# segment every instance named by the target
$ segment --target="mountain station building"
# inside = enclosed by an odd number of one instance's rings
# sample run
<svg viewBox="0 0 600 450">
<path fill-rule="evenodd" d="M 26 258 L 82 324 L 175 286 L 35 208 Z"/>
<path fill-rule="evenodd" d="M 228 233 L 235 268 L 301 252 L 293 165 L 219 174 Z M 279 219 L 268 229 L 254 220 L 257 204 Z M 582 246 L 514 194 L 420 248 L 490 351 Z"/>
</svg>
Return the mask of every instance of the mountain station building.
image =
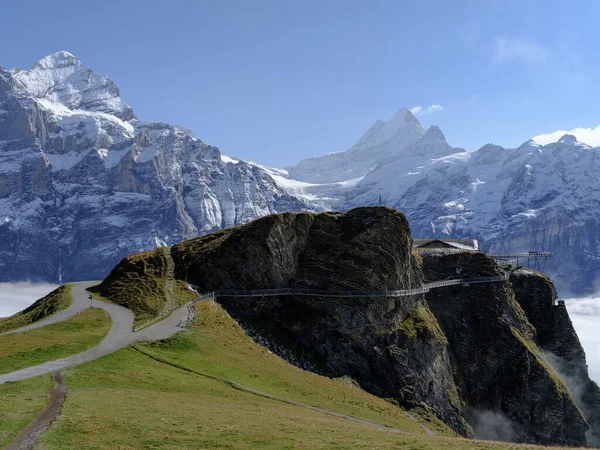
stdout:
<svg viewBox="0 0 600 450">
<path fill-rule="evenodd" d="M 478 241 L 475 239 L 464 238 L 462 239 L 413 239 L 413 247 L 420 250 L 431 249 L 449 249 L 479 251 Z"/>
</svg>

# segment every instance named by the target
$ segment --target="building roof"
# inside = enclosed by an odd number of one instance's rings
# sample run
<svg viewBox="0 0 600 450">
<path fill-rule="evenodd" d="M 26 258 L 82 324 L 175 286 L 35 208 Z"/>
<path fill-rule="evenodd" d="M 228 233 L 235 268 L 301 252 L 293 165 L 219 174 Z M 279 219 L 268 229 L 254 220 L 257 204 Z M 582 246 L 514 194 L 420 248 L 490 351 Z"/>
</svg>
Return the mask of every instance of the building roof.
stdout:
<svg viewBox="0 0 600 450">
<path fill-rule="evenodd" d="M 470 250 L 479 250 L 478 241 L 475 239 L 466 238 L 458 239 L 453 239 L 439 238 L 437 239 L 413 239 L 413 246 L 416 248 L 422 247 L 437 242 L 449 246 L 461 249 Z"/>
</svg>

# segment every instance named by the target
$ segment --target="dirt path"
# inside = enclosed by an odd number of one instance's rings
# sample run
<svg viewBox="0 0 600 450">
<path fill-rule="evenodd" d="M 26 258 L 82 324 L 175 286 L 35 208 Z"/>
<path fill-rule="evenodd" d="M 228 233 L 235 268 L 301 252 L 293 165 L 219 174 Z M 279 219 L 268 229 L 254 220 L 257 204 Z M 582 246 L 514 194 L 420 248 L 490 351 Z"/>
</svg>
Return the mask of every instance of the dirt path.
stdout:
<svg viewBox="0 0 600 450">
<path fill-rule="evenodd" d="M 60 371 L 54 374 L 55 385 L 51 390 L 49 394 L 49 400 L 46 406 L 36 417 L 33 421 L 18 434 L 16 438 L 4 447 L 4 450 L 28 450 L 32 449 L 40 435 L 53 423 L 60 413 L 62 405 L 65 399 L 67 389 L 64 383 Z"/>
</svg>

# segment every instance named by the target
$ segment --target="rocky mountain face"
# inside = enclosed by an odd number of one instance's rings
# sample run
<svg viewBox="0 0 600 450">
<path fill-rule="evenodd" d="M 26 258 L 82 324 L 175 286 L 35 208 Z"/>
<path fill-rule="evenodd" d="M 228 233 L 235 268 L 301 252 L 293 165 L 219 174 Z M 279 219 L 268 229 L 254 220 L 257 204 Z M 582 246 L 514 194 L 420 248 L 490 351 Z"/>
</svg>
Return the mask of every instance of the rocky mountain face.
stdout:
<svg viewBox="0 0 600 450">
<path fill-rule="evenodd" d="M 510 282 L 503 285 L 498 283 L 453 287 L 429 291 L 425 298 L 448 340 L 458 390 L 464 403 L 464 413 L 476 436 L 483 439 L 505 440 L 546 444 L 600 445 L 596 435 L 600 430 L 597 418 L 600 395 L 598 387 L 588 376 L 585 355 L 563 304 L 555 304 L 556 296 L 553 285 L 544 275 L 531 271 L 520 270 L 511 274 Z M 464 278 L 493 275 L 498 270 L 493 260 L 481 253 L 465 253 L 454 254 L 430 254 L 423 259 L 423 271 L 427 281 L 436 281 L 456 277 L 457 267 Z M 576 381 L 570 379 L 564 368 L 567 364 L 581 376 Z M 577 393 L 585 386 L 589 397 L 585 398 Z M 550 353 L 557 345 L 563 351 Z"/>
<path fill-rule="evenodd" d="M 118 87 L 106 76 L 95 73 L 67 52 L 58 52 L 42 59 L 26 70 L 0 68 L 0 281 L 27 279 L 53 281 L 102 278 L 122 257 L 132 252 L 169 244 L 210 231 L 242 223 L 273 212 L 304 210 L 309 206 L 277 185 L 266 171 L 259 167 L 221 155 L 218 149 L 205 144 L 185 129 L 163 123 L 138 120 L 131 107 L 122 101 Z"/>
<path fill-rule="evenodd" d="M 565 136 L 557 143 L 541 146 L 530 140 L 515 150 L 489 144 L 472 153 L 450 146 L 438 126 L 424 130 L 412 113 L 403 108 L 388 121 L 377 121 L 350 150 L 305 160 L 287 170 L 271 169 L 224 155 L 216 148 L 203 143 L 187 130 L 163 123 L 137 120 L 132 108 L 121 99 L 119 89 L 108 77 L 95 73 L 67 52 L 58 52 L 35 63 L 29 70 L 0 68 L 0 281 L 31 279 L 50 281 L 101 278 L 127 253 L 156 247 L 254 219 L 274 212 L 339 210 L 346 211 L 355 207 L 383 204 L 405 212 L 417 237 L 470 237 L 478 239 L 483 249 L 491 253 L 541 250 L 554 252 L 559 256 L 548 261 L 544 271 L 554 278 L 562 295 L 591 293 L 600 281 L 600 183 L 598 179 L 600 150 L 577 142 L 572 136 Z"/>
<path fill-rule="evenodd" d="M 534 271 L 514 271 L 509 281 L 455 286 L 432 290 L 428 294 L 391 298 L 342 298 L 297 296 L 238 298 L 219 296 L 216 300 L 259 342 L 296 365 L 332 377 L 349 376 L 374 395 L 395 400 L 407 408 L 424 408 L 464 436 L 543 444 L 598 445 L 600 393 L 597 385 L 588 378 L 585 356 L 563 304 L 555 305 L 556 294 L 550 280 Z M 174 262 L 175 279 L 193 284 L 202 292 L 224 289 L 242 290 L 291 287 L 327 290 L 393 290 L 419 286 L 424 282 L 458 278 L 497 276 L 501 271 L 494 261 L 483 253 L 418 254 L 413 250 L 409 224 L 402 213 L 383 207 L 353 209 L 347 213 L 305 213 L 273 215 L 236 228 L 224 230 L 179 243 L 168 250 Z M 156 282 L 151 275 L 152 251 L 124 259 L 98 288 L 107 297 L 126 280 L 137 290 Z"/>
<path fill-rule="evenodd" d="M 562 295 L 591 293 L 600 281 L 600 204 L 599 191 L 600 150 L 578 142 L 573 136 L 565 136 L 556 143 L 541 146 L 531 140 L 516 149 L 507 149 L 491 144 L 471 153 L 450 146 L 439 128 L 433 126 L 425 132 L 408 110 L 401 110 L 388 122 L 377 122 L 350 150 L 303 161 L 288 169 L 289 177 L 306 183 L 296 195 L 330 198 L 329 208 L 348 210 L 355 206 L 383 204 L 401 210 L 407 215 L 415 236 L 421 238 L 450 237 L 470 237 L 478 239 L 483 249 L 491 253 L 510 253 L 534 250 L 555 252 L 558 257 L 548 260 L 544 271 L 554 278 Z"/>
</svg>

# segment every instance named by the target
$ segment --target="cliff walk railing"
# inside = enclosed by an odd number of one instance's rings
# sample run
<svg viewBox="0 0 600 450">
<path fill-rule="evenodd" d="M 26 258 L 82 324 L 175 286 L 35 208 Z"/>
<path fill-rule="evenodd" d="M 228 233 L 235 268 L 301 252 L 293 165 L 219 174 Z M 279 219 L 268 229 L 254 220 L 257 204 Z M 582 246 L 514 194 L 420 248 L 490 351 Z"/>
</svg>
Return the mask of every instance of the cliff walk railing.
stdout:
<svg viewBox="0 0 600 450">
<path fill-rule="evenodd" d="M 209 299 L 215 300 L 219 297 L 247 298 L 256 297 L 295 296 L 329 297 L 340 298 L 383 297 L 402 297 L 422 294 L 434 289 L 451 286 L 508 281 L 509 277 L 509 272 L 503 275 L 487 277 L 453 279 L 427 283 L 417 288 L 398 290 L 362 291 L 320 290 L 313 289 L 293 288 L 268 289 L 258 290 L 219 290 L 208 293 L 191 301 L 187 306 L 189 312 L 187 316 L 180 321 L 179 326 L 184 326 L 190 323 L 196 317 L 196 311 L 194 305 L 199 302 Z"/>
</svg>

